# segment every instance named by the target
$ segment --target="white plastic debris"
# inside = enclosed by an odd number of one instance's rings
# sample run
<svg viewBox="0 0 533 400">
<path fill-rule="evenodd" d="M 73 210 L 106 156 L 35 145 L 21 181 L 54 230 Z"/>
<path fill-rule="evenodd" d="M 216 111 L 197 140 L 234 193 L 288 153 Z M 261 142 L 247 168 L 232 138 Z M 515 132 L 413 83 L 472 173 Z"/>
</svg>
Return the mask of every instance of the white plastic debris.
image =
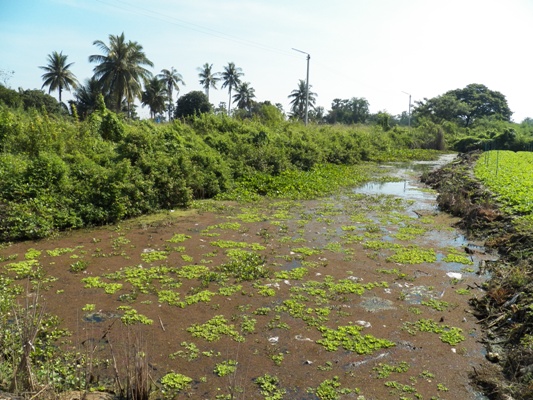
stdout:
<svg viewBox="0 0 533 400">
<path fill-rule="evenodd" d="M 289 280 L 284 280 L 283 282 L 287 285 L 289 285 L 290 287 L 291 284 Z"/>
<path fill-rule="evenodd" d="M 371 327 L 371 323 L 366 321 L 360 320 L 356 321 L 355 320 L 355 324 L 357 324 L 366 328 L 370 328 Z"/>
<path fill-rule="evenodd" d="M 462 279 L 462 275 L 461 273 L 451 272 L 447 272 L 446 275 L 451 278 L 460 280 Z"/>
<path fill-rule="evenodd" d="M 313 342 L 313 340 L 307 337 L 304 337 L 300 334 L 299 334 L 295 336 L 295 340 L 302 341 L 306 341 Z"/>
<path fill-rule="evenodd" d="M 276 337 L 271 337 L 267 340 L 271 343 L 274 344 L 278 343 L 279 340 L 279 336 L 274 336 Z"/>
</svg>

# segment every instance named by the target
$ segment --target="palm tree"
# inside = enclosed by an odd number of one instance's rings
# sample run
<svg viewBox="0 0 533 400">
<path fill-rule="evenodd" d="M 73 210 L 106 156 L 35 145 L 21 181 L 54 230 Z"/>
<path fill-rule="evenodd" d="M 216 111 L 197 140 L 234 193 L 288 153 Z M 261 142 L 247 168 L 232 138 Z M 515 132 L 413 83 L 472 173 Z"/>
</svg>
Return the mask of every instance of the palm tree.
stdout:
<svg viewBox="0 0 533 400">
<path fill-rule="evenodd" d="M 236 89 L 236 93 L 233 97 L 235 103 L 236 100 L 238 109 L 243 109 L 249 112 L 251 111 L 253 100 L 251 99 L 255 98 L 255 89 L 252 88 L 248 82 L 243 82 L 238 85 Z"/>
<path fill-rule="evenodd" d="M 186 84 L 183 80 L 182 75 L 178 73 L 174 67 L 169 70 L 165 69 L 161 70 L 161 73 L 157 76 L 166 86 L 168 97 L 169 102 L 168 105 L 168 109 L 169 121 L 171 121 L 171 110 L 173 102 L 172 95 L 174 88 L 179 94 L 179 88 L 178 84 L 180 83 L 184 85 Z"/>
<path fill-rule="evenodd" d="M 219 73 L 213 73 L 212 70 L 213 64 L 206 63 L 201 67 L 197 69 L 200 71 L 199 75 L 200 79 L 199 81 L 202 86 L 205 90 L 205 93 L 209 101 L 209 91 L 210 87 L 216 89 L 216 83 L 222 78 L 218 77 Z"/>
<path fill-rule="evenodd" d="M 92 42 L 105 54 L 101 55 L 93 55 L 89 56 L 89 62 L 95 62 L 99 64 L 93 69 L 94 74 L 94 78 L 100 82 L 105 91 L 113 97 L 115 105 L 115 111 L 120 112 L 123 100 L 126 100 L 129 112 L 131 104 L 136 97 L 140 97 L 142 89 L 142 81 L 151 77 L 151 73 L 144 66 L 153 66 L 153 63 L 148 59 L 143 51 L 143 47 L 139 43 L 130 41 L 126 42 L 124 32 L 119 36 L 109 35 L 109 46 L 99 40 Z"/>
<path fill-rule="evenodd" d="M 292 116 L 296 117 L 300 119 L 305 119 L 305 107 L 307 99 L 306 80 L 299 80 L 298 88 L 292 91 L 288 97 L 293 99 L 290 101 Z M 310 108 L 314 108 L 316 100 L 316 93 L 309 91 L 308 99 Z M 310 84 L 309 89 L 312 87 Z"/>
<path fill-rule="evenodd" d="M 165 101 L 167 98 L 167 91 L 162 80 L 156 77 L 154 77 L 149 80 L 145 81 L 145 89 L 142 94 L 141 98 L 142 106 L 147 105 L 150 109 L 151 117 L 155 119 L 156 114 L 164 112 L 165 106 Z"/>
<path fill-rule="evenodd" d="M 231 92 L 234 87 L 236 89 L 238 84 L 240 84 L 240 77 L 244 75 L 241 68 L 236 67 L 233 62 L 229 62 L 228 66 L 224 67 L 224 70 L 221 75 L 223 81 L 222 88 L 228 87 L 229 94 L 228 111 L 228 116 L 230 113 L 232 99 Z"/>
<path fill-rule="evenodd" d="M 64 89 L 70 91 L 70 87 L 75 89 L 78 85 L 78 82 L 75 76 L 69 69 L 73 63 L 66 64 L 67 56 L 55 51 L 48 55 L 48 65 L 38 67 L 46 71 L 41 77 L 44 81 L 42 88 L 49 86 L 49 93 L 53 90 L 58 90 L 59 96 L 59 103 L 61 103 L 62 91 Z"/>
<path fill-rule="evenodd" d="M 85 84 L 78 87 L 74 93 L 76 107 L 79 114 L 83 119 L 93 112 L 97 107 L 97 99 L 99 94 L 103 91 L 100 84 L 96 79 L 92 78 L 90 79 L 86 79 Z"/>
</svg>

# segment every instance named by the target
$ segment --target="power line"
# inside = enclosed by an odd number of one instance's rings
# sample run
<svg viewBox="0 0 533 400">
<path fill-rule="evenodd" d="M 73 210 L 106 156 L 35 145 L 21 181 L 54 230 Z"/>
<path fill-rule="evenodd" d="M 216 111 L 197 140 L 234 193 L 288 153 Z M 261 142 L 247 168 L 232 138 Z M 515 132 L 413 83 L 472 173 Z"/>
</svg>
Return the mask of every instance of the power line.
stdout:
<svg viewBox="0 0 533 400">
<path fill-rule="evenodd" d="M 174 25 L 207 35 L 215 37 L 243 45 L 257 48 L 263 50 L 280 54 L 291 57 L 297 57 L 289 51 L 266 45 L 258 42 L 252 41 L 233 35 L 229 34 L 210 28 L 186 21 L 178 18 L 172 17 L 166 14 L 146 8 L 138 6 L 134 6 L 122 0 L 115 0 L 115 2 L 124 5 L 121 6 L 101 0 L 96 0 L 99 2 L 108 6 L 114 7 L 123 11 L 158 20 Z"/>
</svg>

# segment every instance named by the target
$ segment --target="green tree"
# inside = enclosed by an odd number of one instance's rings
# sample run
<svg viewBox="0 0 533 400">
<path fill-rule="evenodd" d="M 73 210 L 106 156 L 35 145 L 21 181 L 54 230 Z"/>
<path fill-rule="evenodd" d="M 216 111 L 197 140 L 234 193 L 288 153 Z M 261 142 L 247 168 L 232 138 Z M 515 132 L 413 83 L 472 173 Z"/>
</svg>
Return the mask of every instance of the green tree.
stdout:
<svg viewBox="0 0 533 400">
<path fill-rule="evenodd" d="M 440 124 L 445 121 L 453 122 L 464 127 L 470 127 L 483 118 L 491 118 L 504 121 L 510 121 L 512 113 L 507 103 L 505 96 L 499 92 L 490 90 L 486 86 L 479 84 L 470 84 L 464 88 L 449 91 L 442 95 L 429 99 L 426 98 L 422 101 L 418 101 L 413 111 L 413 116 L 418 119 L 423 118 L 430 119 L 432 122 Z"/>
<path fill-rule="evenodd" d="M 199 82 L 205 90 L 205 93 L 209 101 L 209 89 L 212 88 L 216 89 L 217 82 L 222 78 L 218 77 L 219 73 L 213 73 L 212 70 L 213 64 L 205 63 L 202 67 L 198 68 L 199 72 L 199 78 L 200 78 Z"/>
<path fill-rule="evenodd" d="M 90 114 L 96 110 L 97 106 L 97 100 L 98 96 L 102 94 L 101 84 L 94 78 L 89 78 L 91 79 L 86 79 L 84 85 L 79 86 L 74 93 L 75 101 L 76 108 L 78 113 L 82 119 L 87 118 Z"/>
<path fill-rule="evenodd" d="M 118 36 L 114 35 L 109 35 L 109 46 L 99 39 L 92 43 L 101 50 L 103 54 L 89 56 L 89 62 L 93 62 L 98 63 L 93 70 L 95 79 L 99 81 L 104 91 L 112 97 L 114 101 L 114 110 L 119 113 L 122 108 L 122 103 L 124 99 L 128 107 L 128 115 L 132 101 L 141 96 L 143 80 L 151 78 L 151 73 L 144 66 L 153 66 L 153 64 L 146 56 L 140 43 L 130 41 L 126 42 L 124 33 Z"/>
<path fill-rule="evenodd" d="M 348 124 L 365 123 L 370 116 L 369 109 L 369 104 L 366 99 L 354 97 L 350 99 L 334 99 L 332 103 L 331 108 L 326 118 L 329 123 L 336 124 L 334 123 Z"/>
<path fill-rule="evenodd" d="M 150 112 L 151 118 L 155 118 L 156 114 L 161 113 L 165 110 L 165 102 L 167 98 L 167 88 L 165 88 L 165 82 L 157 77 L 153 77 L 145 82 L 145 89 L 142 94 L 141 98 L 142 106 L 146 105 L 150 108 Z M 169 116 L 170 119 L 170 113 Z"/>
<path fill-rule="evenodd" d="M 41 90 L 33 89 L 35 90 L 23 90 L 19 87 L 19 94 L 23 104 L 25 110 L 31 109 L 35 109 L 39 111 L 44 110 L 49 114 L 60 114 L 68 112 L 68 108 L 63 104 L 58 102 L 54 97 L 50 95 L 45 93 Z"/>
<path fill-rule="evenodd" d="M 253 98 L 255 98 L 255 89 L 252 88 L 248 82 L 242 82 L 237 86 L 235 95 L 233 96 L 234 102 L 237 102 L 237 107 L 240 109 L 245 110 L 250 114 L 253 103 Z"/>
<path fill-rule="evenodd" d="M 200 91 L 192 91 L 182 96 L 178 99 L 175 114 L 175 118 L 182 118 L 199 114 L 204 113 L 210 112 L 212 107 L 208 100 L 206 95 Z"/>
<path fill-rule="evenodd" d="M 232 99 L 232 89 L 236 89 L 241 82 L 240 77 L 244 75 L 241 68 L 235 66 L 234 62 L 229 62 L 227 66 L 226 66 L 221 74 L 222 82 L 222 88 L 228 88 L 229 95 L 228 110 L 228 115 L 230 115 Z"/>
<path fill-rule="evenodd" d="M 305 119 L 305 110 L 307 99 L 306 80 L 299 80 L 298 88 L 292 91 L 288 98 L 292 99 L 290 102 L 291 116 L 298 119 L 303 120 Z M 309 109 L 313 109 L 316 101 L 316 94 L 310 90 L 312 86 L 309 84 L 309 95 L 308 97 Z"/>
<path fill-rule="evenodd" d="M 48 55 L 48 65 L 38 67 L 46 71 L 42 76 L 44 82 L 41 89 L 48 86 L 49 88 L 49 93 L 53 90 L 58 90 L 58 94 L 59 104 L 62 100 L 62 93 L 63 89 L 70 91 L 71 87 L 75 89 L 78 85 L 78 82 L 75 76 L 69 68 L 74 64 L 72 63 L 67 64 L 67 56 L 55 51 Z"/>
<path fill-rule="evenodd" d="M 177 89 L 176 90 L 179 95 L 179 83 L 185 85 L 182 75 L 178 73 L 174 67 L 169 70 L 165 69 L 161 70 L 161 72 L 157 77 L 165 84 L 168 96 L 168 116 L 170 122 L 171 120 L 171 112 L 173 100 L 173 89 Z"/>
</svg>

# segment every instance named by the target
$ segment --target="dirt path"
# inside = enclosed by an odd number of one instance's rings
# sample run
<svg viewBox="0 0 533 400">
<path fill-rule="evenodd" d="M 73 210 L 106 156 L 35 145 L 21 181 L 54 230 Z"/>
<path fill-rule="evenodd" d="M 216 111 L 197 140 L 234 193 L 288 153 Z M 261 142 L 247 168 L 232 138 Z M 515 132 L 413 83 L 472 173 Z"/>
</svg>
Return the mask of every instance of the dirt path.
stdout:
<svg viewBox="0 0 533 400">
<path fill-rule="evenodd" d="M 469 386 L 468 374 L 485 361 L 479 327 L 469 311 L 468 298 L 483 295 L 477 287 L 484 279 L 476 274 L 480 260 L 490 258 L 481 247 L 469 242 L 451 227 L 457 220 L 437 211 L 433 193 L 420 190 L 417 180 L 418 168 L 387 167 L 400 181 L 346 191 L 333 197 L 314 201 L 266 201 L 259 204 L 202 203 L 198 209 L 182 214 L 178 212 L 100 229 L 76 232 L 49 240 L 16 244 L 0 250 L 5 260 L 0 267 L 14 275 L 16 263 L 22 261 L 30 248 L 41 251 L 37 258 L 48 277 L 41 295 L 48 312 L 56 314 L 73 334 L 71 344 L 64 349 L 83 353 L 89 358 L 111 359 L 115 355 L 120 370 L 135 351 L 143 350 L 154 382 L 170 370 L 192 378 L 192 383 L 179 396 L 199 399 L 232 398 L 241 399 L 283 398 L 288 399 L 484 399 Z M 100 383 L 114 375 L 111 361 L 86 370 Z M 152 324 L 123 324 L 143 320 L 139 315 L 152 320 Z"/>
</svg>

